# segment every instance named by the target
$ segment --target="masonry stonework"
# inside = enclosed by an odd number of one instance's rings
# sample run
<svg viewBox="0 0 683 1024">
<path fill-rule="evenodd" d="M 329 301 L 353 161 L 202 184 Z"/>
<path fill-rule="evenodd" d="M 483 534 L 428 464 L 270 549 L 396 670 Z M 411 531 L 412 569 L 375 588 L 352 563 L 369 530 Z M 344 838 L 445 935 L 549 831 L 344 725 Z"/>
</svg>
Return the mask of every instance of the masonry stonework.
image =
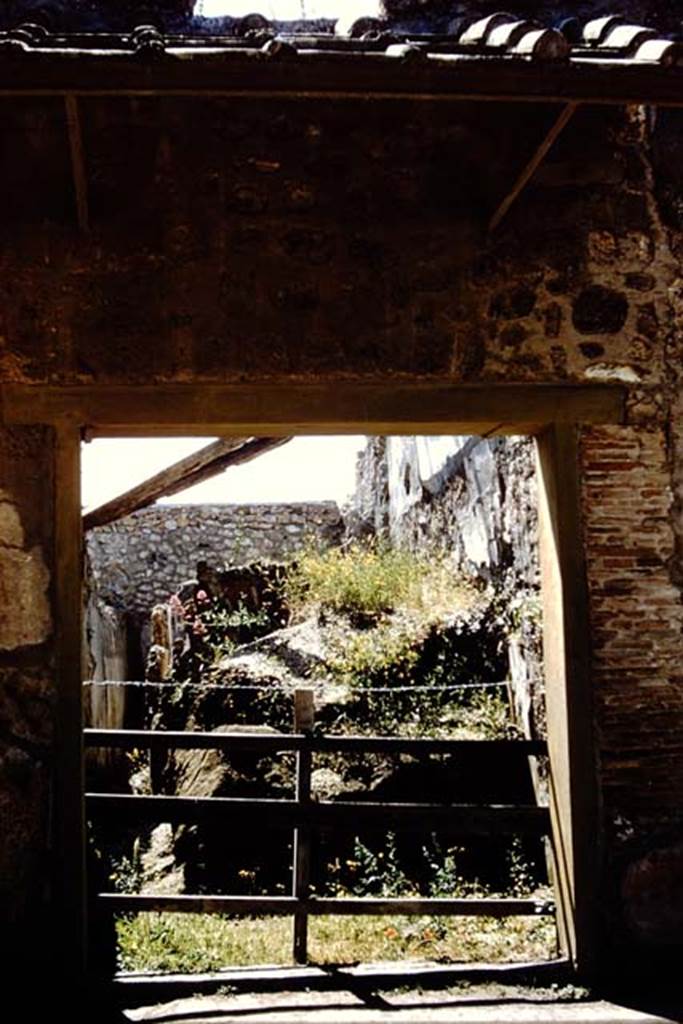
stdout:
<svg viewBox="0 0 683 1024">
<path fill-rule="evenodd" d="M 338 506 L 333 502 L 281 504 L 157 505 L 132 514 L 114 523 L 89 530 L 86 540 L 92 584 L 97 596 L 110 606 L 147 619 L 154 604 L 167 601 L 183 582 L 195 578 L 197 562 L 204 561 L 219 569 L 259 561 L 279 561 L 290 558 L 309 544 L 326 546 L 341 541 L 343 526 Z"/>
<path fill-rule="evenodd" d="M 495 234 L 486 232 L 489 219 L 557 117 L 554 104 L 357 100 L 193 98 L 189 96 L 87 97 L 80 110 L 88 184 L 88 231 L 77 228 L 63 96 L 26 96 L 6 102 L 2 127 L 4 160 L 0 173 L 0 383 L 10 385 L 80 389 L 89 385 L 232 384 L 246 391 L 257 381 L 283 389 L 308 383 L 457 384 L 621 384 L 626 394 L 626 424 L 616 428 L 582 428 L 582 509 L 590 600 L 593 689 L 605 868 L 600 880 L 609 935 L 657 962 L 662 934 L 670 934 L 671 900 L 665 929 L 639 925 L 637 883 L 659 869 L 674 879 L 683 826 L 680 797 L 683 776 L 681 646 L 683 458 L 681 367 L 683 322 L 683 114 L 640 107 L 581 106 Z M 13 827 L 0 833 L 0 864 L 16 881 L 3 895 L 3 919 L 25 929 L 53 868 L 47 835 L 54 670 L 51 645 L 54 618 L 53 437 L 45 427 L 13 428 L 3 412 L 2 519 L 0 618 L 2 806 Z M 629 2 L 621 9 L 665 28 L 676 19 L 674 5 Z M 605 3 L 575 4 L 580 17 L 605 12 Z M 534 16 L 562 14 L 557 4 L 534 4 Z M 510 1 L 513 11 L 528 15 L 530 4 Z M 16 593 L 27 611 L 16 619 Z"/>
<path fill-rule="evenodd" d="M 55 690 L 52 619 L 48 599 L 53 551 L 50 510 L 52 506 L 51 431 L 40 428 L 0 428 L 0 676 L 0 820 L 2 824 L 0 844 L 0 918 L 4 934 L 13 936 L 12 946 L 4 951 L 10 962 L 27 959 L 30 951 L 39 959 L 46 955 L 49 942 L 49 923 L 44 920 L 50 904 L 50 875 L 47 854 L 49 843 L 49 803 Z"/>
<path fill-rule="evenodd" d="M 516 720 L 527 736 L 536 738 L 545 734 L 544 692 L 540 629 L 540 571 L 538 545 L 538 499 L 533 439 L 526 437 L 393 437 L 370 438 L 358 462 L 358 485 L 349 525 L 355 532 L 390 538 L 393 544 L 430 554 L 447 555 L 454 569 L 491 590 L 507 636 L 509 676 Z"/>
</svg>

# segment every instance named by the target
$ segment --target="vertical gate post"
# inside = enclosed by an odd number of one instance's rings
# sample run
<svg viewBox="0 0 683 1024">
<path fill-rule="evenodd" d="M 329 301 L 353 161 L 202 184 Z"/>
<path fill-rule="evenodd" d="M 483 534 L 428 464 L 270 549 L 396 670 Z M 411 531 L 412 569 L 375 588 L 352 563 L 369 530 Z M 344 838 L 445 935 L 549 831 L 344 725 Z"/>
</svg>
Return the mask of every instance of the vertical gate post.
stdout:
<svg viewBox="0 0 683 1024">
<path fill-rule="evenodd" d="M 308 825 L 294 829 L 292 895 L 301 902 L 307 900 L 309 894 L 311 847 L 311 833 Z M 294 691 L 294 732 L 311 735 L 314 722 L 313 689 L 301 688 Z M 302 807 L 310 802 L 311 794 L 311 777 L 312 755 L 310 749 L 304 748 L 297 751 L 296 766 L 295 799 Z M 298 964 L 305 964 L 307 960 L 308 915 L 305 909 L 300 908 L 295 911 L 293 931 L 293 961 Z"/>
<path fill-rule="evenodd" d="M 593 725 L 595 721 L 591 672 L 590 627 L 581 502 L 581 470 L 578 427 L 567 424 L 553 424 L 537 437 L 539 501 L 539 547 L 542 581 L 544 649 L 549 767 L 549 792 L 559 933 L 563 952 L 570 957 L 581 981 L 591 982 L 600 959 L 600 922 L 598 892 L 601 864 L 598 764 Z"/>
</svg>

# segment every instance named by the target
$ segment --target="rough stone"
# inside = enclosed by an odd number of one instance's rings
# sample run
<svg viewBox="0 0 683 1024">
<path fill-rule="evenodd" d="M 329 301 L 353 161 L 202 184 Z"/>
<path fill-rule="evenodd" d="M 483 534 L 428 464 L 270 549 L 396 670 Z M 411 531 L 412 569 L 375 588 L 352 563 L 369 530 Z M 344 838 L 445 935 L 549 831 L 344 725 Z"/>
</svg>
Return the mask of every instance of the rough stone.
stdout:
<svg viewBox="0 0 683 1024">
<path fill-rule="evenodd" d="M 341 536 L 342 522 L 338 506 L 332 502 L 298 504 L 154 506 L 106 526 L 91 530 L 86 539 L 92 584 L 99 598 L 112 607 L 146 618 L 154 604 L 165 602 L 183 581 L 195 577 L 197 561 L 202 560 L 220 567 L 239 565 L 258 560 L 277 561 L 293 556 L 309 542 L 327 544 L 336 542 Z"/>
<path fill-rule="evenodd" d="M 632 273 L 625 276 L 625 283 L 627 287 L 636 291 L 644 292 L 653 290 L 656 286 L 656 279 L 652 274 L 636 273 Z"/>
<path fill-rule="evenodd" d="M 370 440 L 358 463 L 358 486 L 348 528 L 355 534 L 373 533 L 390 537 L 393 543 L 430 553 L 446 551 L 463 573 L 497 588 L 511 616 L 509 624 L 509 663 L 518 720 L 529 735 L 544 730 L 543 694 L 538 611 L 539 566 L 537 544 L 537 495 L 532 441 L 524 438 L 485 439 L 474 437 L 390 437 Z"/>
<path fill-rule="evenodd" d="M 572 318 L 575 329 L 583 334 L 614 334 L 621 330 L 625 324 L 628 313 L 628 302 L 624 295 L 614 290 L 599 285 L 595 285 L 582 291 L 573 303 Z"/>
<path fill-rule="evenodd" d="M 582 342 L 579 346 L 580 351 L 586 358 L 591 360 L 598 359 L 604 356 L 605 350 L 604 346 L 602 344 L 595 342 Z"/>
<path fill-rule="evenodd" d="M 648 943 L 679 945 L 683 928 L 683 843 L 672 847 L 655 849 L 627 867 L 622 884 L 622 895 L 624 902 L 626 919 L 638 938 Z"/>
<path fill-rule="evenodd" d="M 49 575 L 39 548 L 35 547 L 29 551 L 0 542 L 0 603 L 3 607 L 3 613 L 0 619 L 0 649 L 9 650 L 45 642 L 51 631 L 51 615 L 47 594 Z M 23 536 L 18 519 L 11 522 L 19 528 L 18 536 Z"/>
<path fill-rule="evenodd" d="M 24 534 L 18 512 L 15 506 L 6 501 L 0 501 L 0 544 L 7 547 L 22 548 L 24 544 Z"/>
<path fill-rule="evenodd" d="M 510 319 L 522 318 L 529 315 L 533 310 L 536 300 L 535 291 L 525 286 L 521 285 L 496 295 L 492 301 L 490 309 L 490 315 L 495 318 Z"/>
</svg>

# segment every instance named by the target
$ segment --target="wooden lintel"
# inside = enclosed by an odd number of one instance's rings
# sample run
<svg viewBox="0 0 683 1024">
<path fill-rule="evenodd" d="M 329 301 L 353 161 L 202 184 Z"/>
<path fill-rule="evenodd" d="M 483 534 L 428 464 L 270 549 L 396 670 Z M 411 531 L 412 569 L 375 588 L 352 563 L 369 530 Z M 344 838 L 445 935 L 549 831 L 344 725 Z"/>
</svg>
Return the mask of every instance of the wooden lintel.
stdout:
<svg viewBox="0 0 683 1024">
<path fill-rule="evenodd" d="M 89 230 L 89 214 L 87 190 L 87 182 L 79 105 L 79 100 L 72 94 L 66 94 L 65 101 L 66 119 L 69 141 L 77 218 L 80 231 L 87 234 Z"/>
<path fill-rule="evenodd" d="M 77 57 L 48 53 L 22 61 L 8 61 L 0 70 L 0 96 L 171 96 L 300 101 L 415 101 L 547 103 L 636 104 L 683 106 L 680 69 L 627 60 L 548 63 L 544 61 L 430 58 L 411 64 L 409 72 L 402 61 L 376 54 L 311 54 L 292 61 L 263 61 L 259 55 L 191 52 L 154 64 L 135 60 L 130 53 L 93 55 L 82 51 Z"/>
<path fill-rule="evenodd" d="M 495 231 L 511 207 L 518 198 L 541 164 L 557 139 L 573 116 L 579 105 L 573 102 L 567 104 L 556 119 L 545 137 L 516 180 L 513 186 L 497 208 L 489 223 L 489 232 Z"/>
<path fill-rule="evenodd" d="M 133 488 L 87 513 L 83 518 L 83 529 L 87 530 L 115 521 L 152 504 L 160 498 L 170 496 L 213 477 L 227 468 L 245 463 L 288 442 L 290 438 L 286 436 L 271 438 L 222 438 L 166 468 Z"/>
<path fill-rule="evenodd" d="M 140 436 L 219 435 L 277 436 L 318 433 L 535 434 L 547 423 L 623 423 L 625 415 L 625 389 L 617 385 L 552 385 L 510 384 L 450 385 L 439 382 L 411 383 L 401 382 L 367 383 L 339 382 L 316 384 L 191 385 L 46 387 L 6 384 L 2 389 L 2 406 L 6 423 L 68 423 L 87 429 L 89 436 Z"/>
</svg>

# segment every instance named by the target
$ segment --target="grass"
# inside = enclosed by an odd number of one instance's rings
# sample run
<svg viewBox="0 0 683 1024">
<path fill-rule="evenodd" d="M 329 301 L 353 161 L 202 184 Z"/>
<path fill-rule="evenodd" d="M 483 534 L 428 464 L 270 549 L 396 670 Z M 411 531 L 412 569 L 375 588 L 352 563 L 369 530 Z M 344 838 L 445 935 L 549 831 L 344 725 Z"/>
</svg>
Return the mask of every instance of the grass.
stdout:
<svg viewBox="0 0 683 1024">
<path fill-rule="evenodd" d="M 426 914 L 418 916 L 312 916 L 309 920 L 309 955 L 311 963 L 332 964 L 420 959 L 447 962 L 507 962 L 551 959 L 556 953 L 555 921 L 551 916 L 475 917 L 437 917 Z M 239 918 L 173 913 L 147 913 L 118 917 L 119 966 L 127 970 L 161 970 L 187 973 L 218 970 L 231 965 L 291 964 L 292 919 L 288 917 Z M 399 865 L 395 834 L 389 832 L 384 849 L 375 853 L 356 840 L 354 861 L 347 861 L 356 876 L 351 884 L 339 882 L 330 889 L 336 896 L 418 896 L 417 890 Z M 479 882 L 463 880 L 457 872 L 457 849 L 444 852 L 440 847 L 435 851 L 422 850 L 433 872 L 427 892 L 433 897 L 480 897 L 496 895 Z M 519 844 L 512 844 L 509 861 L 510 876 L 505 895 L 534 896 L 537 900 L 552 899 L 549 887 L 536 886 L 520 853 Z"/>
<path fill-rule="evenodd" d="M 473 918 L 449 918 L 393 916 L 381 917 L 321 917 L 309 919 L 309 954 L 312 963 L 331 964 L 419 959 L 453 962 L 548 960 L 556 954 L 556 935 L 553 917 Z M 292 919 L 276 917 L 239 919 L 175 913 L 147 913 L 118 918 L 119 965 L 122 969 L 134 971 L 158 970 L 190 973 L 216 970 L 235 965 L 280 964 L 291 963 Z"/>
<path fill-rule="evenodd" d="M 287 582 L 287 600 L 297 614 L 305 615 L 315 606 L 335 612 L 371 616 L 378 616 L 401 609 L 423 613 L 431 622 L 440 615 L 464 607 L 471 598 L 471 588 L 456 576 L 446 557 L 426 556 L 377 544 L 356 544 L 343 548 L 332 548 L 322 551 L 311 549 L 301 555 Z"/>
<path fill-rule="evenodd" d="M 286 598 L 297 618 L 309 618 L 317 612 L 324 636 L 327 655 L 313 676 L 352 688 L 358 697 L 359 689 L 425 686 L 437 689 L 463 682 L 479 682 L 502 678 L 496 646 L 499 640 L 487 611 L 487 598 L 456 572 L 446 555 L 426 555 L 380 545 L 356 543 L 347 547 L 305 551 L 288 577 Z M 414 717 L 414 713 L 426 713 L 428 703 L 438 698 L 421 695 L 390 701 L 388 718 Z M 464 706 L 471 703 L 464 690 L 456 702 Z M 439 698 L 439 709 L 447 715 L 446 701 Z M 494 708 L 480 707 L 483 717 Z"/>
</svg>

